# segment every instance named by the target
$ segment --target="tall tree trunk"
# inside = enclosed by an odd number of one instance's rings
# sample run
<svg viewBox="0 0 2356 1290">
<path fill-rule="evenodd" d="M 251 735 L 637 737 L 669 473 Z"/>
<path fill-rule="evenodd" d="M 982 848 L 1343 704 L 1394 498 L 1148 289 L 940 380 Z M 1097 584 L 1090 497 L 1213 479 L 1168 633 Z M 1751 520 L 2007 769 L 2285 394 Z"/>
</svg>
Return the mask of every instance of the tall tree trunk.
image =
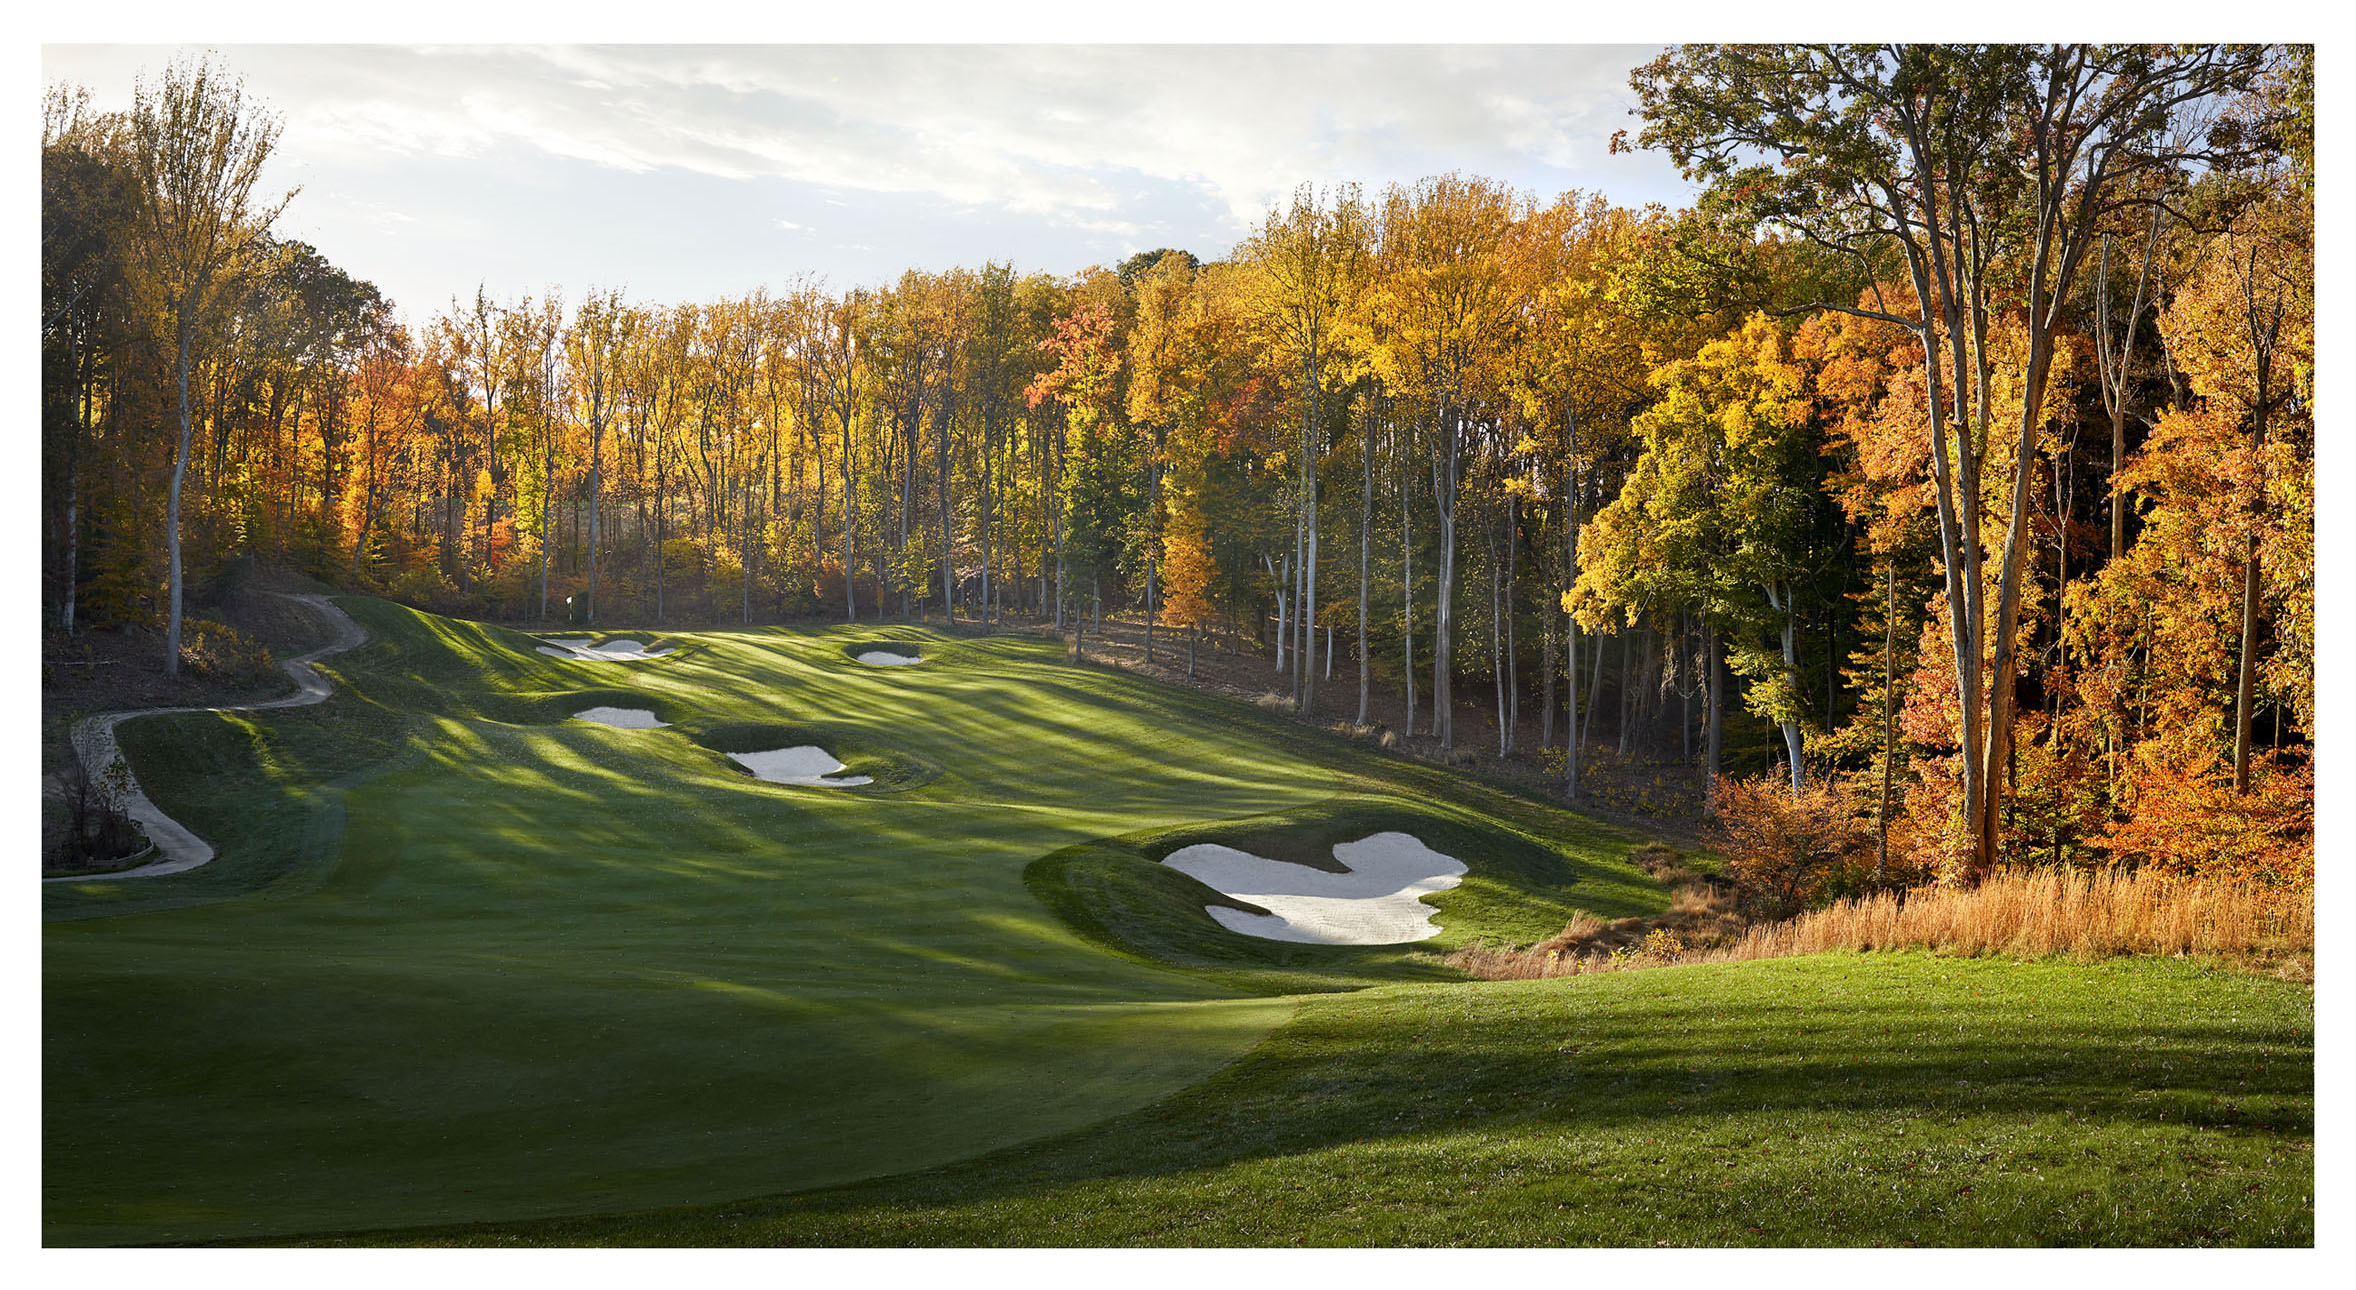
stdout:
<svg viewBox="0 0 2356 1290">
<path fill-rule="evenodd" d="M 1154 579 L 1154 558 L 1162 547 L 1162 452 L 1154 449 L 1154 458 L 1145 465 L 1145 662 L 1154 661 L 1154 597 L 1162 590 Z"/>
<path fill-rule="evenodd" d="M 178 439 L 168 496 L 166 526 L 168 573 L 168 614 L 165 647 L 165 675 L 176 678 L 179 674 L 184 592 L 180 524 L 184 480 L 192 439 L 189 394 L 191 324 L 185 317 L 177 324 L 175 370 L 177 387 Z"/>
<path fill-rule="evenodd" d="M 1802 791 L 1804 784 L 1803 742 L 1801 729 L 1797 721 L 1787 720 L 1781 724 L 1790 763 L 1790 778 L 1795 798 Z M 1798 668 L 1796 658 L 1796 642 L 1797 628 L 1796 615 L 1788 607 L 1781 635 L 1786 674 L 1795 695 L 1798 689 Z"/>
<path fill-rule="evenodd" d="M 2052 341 L 2047 331 L 2033 328 L 2029 346 L 2020 434 L 2016 445 L 2010 513 L 2000 565 L 1994 644 L 1989 671 L 1988 708 L 1989 719 L 1984 741 L 1982 782 L 1986 786 L 1975 836 L 1973 871 L 1977 876 L 1991 870 L 1999 858 L 2001 835 L 2000 803 L 2004 795 L 1997 792 L 1992 783 L 1996 767 L 2010 765 L 2013 759 L 2015 681 L 2019 664 L 2019 609 L 2023 588 L 2032 470 L 2042 401 L 2052 356 Z"/>
<path fill-rule="evenodd" d="M 1413 655 L 1413 558 L 1410 483 L 1412 475 L 1406 468 L 1406 444 L 1403 431 L 1396 452 L 1401 541 L 1402 582 L 1402 615 L 1401 626 L 1405 696 L 1405 720 L 1402 731 L 1411 737 L 1414 733 L 1417 694 L 1415 663 Z"/>
<path fill-rule="evenodd" d="M 1541 749 L 1553 748 L 1554 708 L 1556 693 L 1554 666 L 1555 629 L 1553 612 L 1542 612 L 1540 616 L 1542 635 L 1540 661 L 1541 691 Z"/>
<path fill-rule="evenodd" d="M 1363 481 L 1360 532 L 1360 593 L 1358 599 L 1358 631 L 1359 697 L 1355 726 L 1365 728 L 1369 720 L 1370 690 L 1370 653 L 1369 616 L 1373 482 L 1372 439 L 1373 428 L 1371 415 L 1362 419 L 1360 430 Z"/>
<path fill-rule="evenodd" d="M 2250 447 L 2258 481 L 2247 504 L 2251 527 L 2244 564 L 2243 598 L 2236 684 L 2234 770 L 2235 792 L 2240 794 L 2248 791 L 2260 585 L 2259 536 L 2265 513 L 2265 439 L 2270 410 L 2271 367 L 2276 354 L 2285 303 L 2279 292 L 2272 303 L 2271 318 L 2262 320 L 2256 294 L 2258 248 L 2253 246 L 2244 279 L 2245 313 L 2254 362 L 2255 391 L 2250 432 Z"/>
<path fill-rule="evenodd" d="M 599 590 L 599 560 L 601 536 L 600 519 L 600 506 L 602 495 L 602 423 L 592 427 L 592 458 L 590 474 L 589 527 L 587 558 L 587 586 L 584 622 L 593 626 L 597 610 Z"/>
<path fill-rule="evenodd" d="M 843 527 L 844 542 L 842 563 L 845 585 L 847 622 L 855 624 L 857 620 L 855 547 L 856 515 L 851 421 L 847 414 L 841 418 L 841 474 L 844 494 Z"/>
<path fill-rule="evenodd" d="M 2104 238 L 2096 287 L 2096 330 L 2098 373 L 2111 428 L 2110 557 L 2118 560 L 2124 553 L 2124 522 L 2128 498 L 2117 486 L 2117 477 L 2123 463 L 2125 428 L 2130 410 L 2127 383 L 2130 357 L 2155 258 L 2156 246 L 2167 215 L 2166 203 L 2155 203 L 2132 305 L 2115 345 L 2112 340 L 2109 283 L 2110 236 Z"/>
<path fill-rule="evenodd" d="M 1160 454 L 1157 449 L 1154 459 L 1149 462 L 1148 531 L 1145 547 L 1145 616 L 1144 661 L 1150 665 L 1153 660 L 1154 632 L 1156 614 L 1157 572 L 1156 558 L 1159 528 Z"/>
<path fill-rule="evenodd" d="M 1502 614 L 1504 622 L 1504 666 L 1507 701 L 1504 745 L 1507 756 L 1515 750 L 1518 733 L 1519 699 L 1516 626 L 1514 610 L 1518 561 L 1519 496 L 1509 498 L 1506 534 L 1506 567 L 1504 581 Z"/>
<path fill-rule="evenodd" d="M 1319 397 L 1321 393 L 1321 360 L 1314 340 L 1305 358 L 1306 387 L 1300 443 L 1301 455 L 1296 533 L 1294 633 L 1300 647 L 1294 657 L 1294 695 L 1296 711 L 1306 713 L 1311 710 L 1315 661 L 1315 583 L 1317 567 L 1318 493 L 1316 430 Z"/>
<path fill-rule="evenodd" d="M 1680 610 L 1677 643 L 1681 660 L 1680 673 L 1684 680 L 1679 688 L 1680 706 L 1680 764 L 1689 767 L 1693 764 L 1692 733 L 1692 696 L 1698 685 L 1698 679 L 1694 676 L 1690 661 L 1694 656 L 1691 651 L 1694 636 L 1689 613 Z"/>
<path fill-rule="evenodd" d="M 1275 583 L 1277 625 L 1274 670 L 1279 675 L 1283 675 L 1287 669 L 1288 648 L 1291 643 L 1287 611 L 1292 569 L 1288 555 L 1281 564 L 1263 554 L 1263 562 Z"/>
<path fill-rule="evenodd" d="M 1632 625 L 1628 630 L 1618 633 L 1620 646 L 1620 665 L 1618 673 L 1618 716 L 1616 726 L 1616 746 L 1618 755 L 1624 759 L 1629 753 L 1635 688 L 1632 681 L 1633 642 L 1638 630 Z"/>
<path fill-rule="evenodd" d="M 1566 660 L 1564 679 L 1566 718 L 1565 797 L 1575 802 L 1580 796 L 1580 761 L 1582 745 L 1578 687 L 1579 679 L 1579 625 L 1568 609 L 1557 602 L 1563 613 Z M 1578 522 L 1576 514 L 1576 457 L 1577 429 L 1575 416 L 1566 407 L 1566 450 L 1564 460 L 1562 504 L 1565 541 L 1564 597 L 1578 577 Z"/>
<path fill-rule="evenodd" d="M 1705 743 L 1705 789 L 1703 813 L 1705 818 L 1714 818 L 1718 783 L 1721 770 L 1724 695 L 1720 640 L 1716 621 L 1704 616 L 1704 666 L 1706 670 L 1705 700 L 1707 728 Z"/>
<path fill-rule="evenodd" d="M 1877 856 L 1875 880 L 1878 887 L 1887 883 L 1889 824 L 1893 796 L 1895 748 L 1894 701 L 1896 686 L 1894 655 L 1897 618 L 1896 557 L 1893 553 L 1886 565 L 1885 633 L 1882 780 L 1877 823 Z"/>
<path fill-rule="evenodd" d="M 1309 666 L 1300 668 L 1296 674 L 1299 712 L 1307 713 L 1312 710 L 1314 701 L 1316 642 L 1316 601 L 1320 535 L 1317 510 L 1317 488 L 1312 464 L 1306 538 L 1306 557 L 1299 579 L 1302 585 L 1302 600 L 1296 617 Z"/>
<path fill-rule="evenodd" d="M 79 464 L 83 439 L 88 430 L 92 388 L 88 347 L 83 346 L 75 357 L 76 384 L 73 431 L 68 443 L 68 475 L 66 487 L 66 543 L 64 581 L 60 612 L 60 627 L 68 638 L 76 634 L 79 530 Z"/>
<path fill-rule="evenodd" d="M 544 457 L 544 490 L 542 500 L 539 535 L 542 557 L 542 565 L 539 582 L 539 620 L 545 623 L 548 617 L 547 607 L 551 552 L 549 547 L 550 523 L 555 504 L 554 483 L 554 468 L 555 446 L 553 428 L 543 428 L 548 440 Z"/>
<path fill-rule="evenodd" d="M 1580 736 L 1583 743 L 1593 740 L 1592 723 L 1600 706 L 1600 694 L 1605 662 L 1605 638 L 1599 635 L 1591 640 L 1594 658 L 1589 670 L 1586 709 L 1581 719 Z M 1611 634 L 1617 638 L 1621 633 L 1616 630 Z"/>
<path fill-rule="evenodd" d="M 1490 559 L 1492 627 L 1492 668 L 1496 715 L 1498 755 L 1501 759 L 1507 754 L 1509 733 L 1506 708 L 1506 670 L 1504 660 L 1503 560 L 1498 548 L 1494 524 L 1483 523 L 1482 532 Z"/>
<path fill-rule="evenodd" d="M 654 511 L 655 524 L 654 543 L 656 600 L 655 605 L 656 622 L 659 626 L 665 620 L 665 579 L 667 564 L 667 554 L 664 548 L 667 532 L 667 476 L 658 451 L 658 459 L 656 467 L 656 493 Z"/>
<path fill-rule="evenodd" d="M 957 548 L 949 545 L 949 515 L 956 507 L 952 490 L 952 473 L 949 469 L 949 428 L 954 420 L 946 391 L 942 391 L 942 405 L 934 417 L 940 417 L 940 439 L 933 449 L 933 464 L 940 472 L 940 619 L 950 626 L 957 626 Z M 942 382 L 953 378 L 951 373 L 942 371 Z"/>
<path fill-rule="evenodd" d="M 993 598 L 996 588 L 994 573 L 994 513 L 996 505 L 994 459 L 996 448 L 995 403 L 985 403 L 983 415 L 983 440 L 981 456 L 981 499 L 978 518 L 981 559 L 980 612 L 983 627 L 988 630 L 996 620 Z"/>
<path fill-rule="evenodd" d="M 1452 408 L 1443 411 L 1442 426 L 1448 437 L 1445 480 L 1440 478 L 1438 456 L 1434 461 L 1436 499 L 1440 526 L 1440 542 L 1434 672 L 1434 731 L 1444 750 L 1453 748 L 1452 637 L 1456 550 L 1455 533 L 1463 433 L 1462 414 Z"/>
</svg>

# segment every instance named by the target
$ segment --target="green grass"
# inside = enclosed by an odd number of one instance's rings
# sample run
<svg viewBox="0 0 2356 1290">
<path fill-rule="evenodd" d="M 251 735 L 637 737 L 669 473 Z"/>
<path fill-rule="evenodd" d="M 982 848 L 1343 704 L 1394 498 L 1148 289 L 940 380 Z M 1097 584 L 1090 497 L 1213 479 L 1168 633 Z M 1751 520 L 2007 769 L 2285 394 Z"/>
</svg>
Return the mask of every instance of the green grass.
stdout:
<svg viewBox="0 0 2356 1290">
<path fill-rule="evenodd" d="M 167 879 L 44 886 L 44 1240 L 54 1244 L 270 1239 L 307 1232 L 634 1210 L 793 1191 L 927 1168 L 1094 1125 L 1179 1093 L 1249 1052 L 1300 1005 L 1288 991 L 1441 974 L 1396 949 L 1345 964 L 1261 965 L 1196 907 L 1163 909 L 1163 923 L 1227 938 L 1227 957 L 1195 971 L 1116 949 L 1039 899 L 1034 861 L 1105 840 L 1117 856 L 1215 820 L 1282 834 L 1413 815 L 1464 840 L 1474 873 L 1440 902 L 1446 942 L 1548 935 L 1569 903 L 1616 915 L 1660 908 L 1665 896 L 1624 862 L 1636 837 L 1435 769 L 1393 761 L 1226 701 L 1063 662 L 1053 641 L 950 635 L 907 626 L 668 634 L 679 650 L 656 663 L 585 664 L 536 653 L 532 636 L 347 598 L 373 641 L 323 664 L 344 686 L 327 704 L 266 714 L 191 714 L 127 722 L 120 737 L 149 792 L 220 850 L 212 865 Z M 748 781 L 711 746 L 761 726 L 821 732 L 846 762 L 872 757 L 897 791 L 798 790 Z M 592 704 L 653 708 L 676 728 L 633 732 L 568 720 Z M 917 642 L 923 667 L 866 668 L 843 644 Z"/>
<path fill-rule="evenodd" d="M 1660 911 L 1667 895 L 1628 860 L 1641 837 L 1439 768 L 1391 758 L 1227 701 L 1063 661 L 1055 641 L 946 634 L 906 625 L 669 634 L 678 652 L 656 663 L 588 664 L 538 654 L 524 634 L 349 598 L 373 642 L 326 664 L 345 688 L 315 708 L 134 720 L 119 733 L 150 793 L 221 849 L 213 865 L 167 879 L 44 885 L 43 1238 L 50 1244 L 222 1241 L 940 1244 L 2300 1244 L 2313 1242 L 2313 991 L 2190 962 L 2026 963 L 1890 954 L 1668 969 L 1505 985 L 1462 981 L 1435 956 L 1476 939 L 1525 944 L 1557 932 L 1575 907 L 1609 917 Z M 1434 898 L 1443 935 L 1412 947 L 1308 947 L 1233 936 L 1202 911 L 1219 897 L 1157 860 L 1197 840 L 1328 866 L 1332 843 L 1396 827 L 1470 863 L 1464 884 Z M 817 741 L 879 784 L 845 792 L 755 783 L 721 752 Z M 622 731 L 569 718 L 592 705 L 653 708 L 672 728 Z M 885 642 L 921 649 L 922 667 L 860 666 L 845 650 Z"/>
<path fill-rule="evenodd" d="M 1091 1128 L 922 1174 L 752 1202 L 604 1218 L 382 1234 L 359 1239 L 444 1244 L 578 1243 L 864 1245 L 1342 1244 L 1659 1245 L 2305 1245 L 2313 1243 L 2313 995 L 2303 988 L 2182 961 L 2030 962 L 1892 954 L 1812 958 L 1496 984 L 1395 986 L 1319 998 L 1243 1060 L 1173 1097 Z"/>
</svg>

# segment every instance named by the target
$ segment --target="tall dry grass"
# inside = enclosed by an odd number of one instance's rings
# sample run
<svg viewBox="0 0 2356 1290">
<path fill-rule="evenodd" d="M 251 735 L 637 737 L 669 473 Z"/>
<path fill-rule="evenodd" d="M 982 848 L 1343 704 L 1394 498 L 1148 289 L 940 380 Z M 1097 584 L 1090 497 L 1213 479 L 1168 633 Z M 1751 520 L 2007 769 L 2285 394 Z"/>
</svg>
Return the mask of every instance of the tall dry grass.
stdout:
<svg viewBox="0 0 2356 1290">
<path fill-rule="evenodd" d="M 1487 979 L 1529 979 L 1674 964 L 1743 961 L 1841 951 L 1924 949 L 1963 954 L 2070 955 L 2088 959 L 2121 954 L 2247 954 L 2313 950 L 2314 910 L 2312 892 L 2267 890 L 2243 884 L 2181 880 L 2139 871 L 2074 872 L 2049 869 L 2007 869 L 1968 889 L 1933 887 L 1838 901 L 1829 907 L 1775 923 L 1756 925 L 1724 944 L 1688 950 L 1668 929 L 1608 953 L 1564 953 L 1565 935 L 1529 950 L 1502 950 L 1477 944 L 1447 957 L 1453 967 Z"/>
</svg>

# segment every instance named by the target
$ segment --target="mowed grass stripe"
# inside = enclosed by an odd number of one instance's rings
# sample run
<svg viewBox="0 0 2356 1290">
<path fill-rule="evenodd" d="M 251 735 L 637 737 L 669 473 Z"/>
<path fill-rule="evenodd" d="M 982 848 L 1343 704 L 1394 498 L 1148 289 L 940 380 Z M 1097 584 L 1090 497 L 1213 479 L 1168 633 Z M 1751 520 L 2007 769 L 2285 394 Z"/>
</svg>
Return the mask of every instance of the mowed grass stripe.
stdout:
<svg viewBox="0 0 2356 1290">
<path fill-rule="evenodd" d="M 1050 642 L 921 632 L 925 665 L 866 669 L 839 653 L 852 629 L 671 635 L 681 652 L 665 663 L 589 665 L 539 655 L 523 635 L 349 598 L 376 640 L 334 666 L 343 690 L 323 706 L 261 719 L 162 718 L 126 726 L 138 772 L 160 801 L 222 848 L 216 863 L 182 877 L 45 891 L 45 1238 L 54 1243 L 250 1238 L 341 1228 L 618 1210 L 784 1191 L 940 1164 L 1102 1120 L 1196 1083 L 1249 1049 L 1294 1007 L 1226 981 L 1106 952 L 1048 912 L 1023 885 L 1030 861 L 1083 840 L 1309 807 L 1348 789 L 1480 816 L 1417 769 L 1277 728 L 1245 707 L 1060 662 Z M 737 777 L 691 739 L 697 723 L 830 722 L 940 765 L 940 778 L 895 794 L 780 789 Z M 1540 804 L 1483 793 L 1498 819 L 1578 836 L 1579 870 L 1628 880 L 1616 913 L 1659 899 L 1620 859 L 1628 841 Z M 571 694 L 617 687 L 654 696 L 682 726 L 630 733 L 566 720 Z M 1566 898 L 1561 871 L 1517 876 L 1518 900 Z M 1443 916 L 1455 931 L 1478 931 L 1485 910 L 1477 896 Z"/>
</svg>

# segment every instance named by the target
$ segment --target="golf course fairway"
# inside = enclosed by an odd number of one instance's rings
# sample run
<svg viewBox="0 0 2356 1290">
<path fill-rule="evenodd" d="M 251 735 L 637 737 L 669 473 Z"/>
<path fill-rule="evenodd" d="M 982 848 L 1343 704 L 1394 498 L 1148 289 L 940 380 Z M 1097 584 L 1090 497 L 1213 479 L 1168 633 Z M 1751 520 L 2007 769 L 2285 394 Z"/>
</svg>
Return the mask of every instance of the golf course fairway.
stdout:
<svg viewBox="0 0 2356 1290">
<path fill-rule="evenodd" d="M 1660 910 L 1666 895 L 1625 860 L 1636 835 L 1275 720 L 1243 704 L 1067 663 L 1057 642 L 890 626 L 630 634 L 668 652 L 643 661 L 560 659 L 524 634 L 340 596 L 371 640 L 320 665 L 340 687 L 325 704 L 273 713 L 184 713 L 125 722 L 120 741 L 148 794 L 220 852 L 204 868 L 148 880 L 44 884 L 43 1184 L 46 1244 L 268 1240 L 307 1233 L 627 1212 L 792 1192 L 940 1166 L 1126 1115 L 1216 1075 L 1297 1014 L 1305 995 L 1362 985 L 1456 979 L 1429 958 L 1480 937 L 1525 943 L 1555 932 L 1577 907 L 1610 917 Z M 1417 946 L 1330 947 L 1247 941 L 1202 913 L 1207 890 L 1151 862 L 1180 844 L 1220 840 L 1278 859 L 1399 827 L 1471 866 L 1463 885 L 1432 898 L 1443 933 Z M 815 789 L 756 782 L 727 752 L 820 744 L 871 785 Z M 866 667 L 844 651 L 899 640 L 922 652 L 922 667 Z M 595 705 L 652 711 L 667 727 L 625 730 L 570 718 Z"/>
</svg>

